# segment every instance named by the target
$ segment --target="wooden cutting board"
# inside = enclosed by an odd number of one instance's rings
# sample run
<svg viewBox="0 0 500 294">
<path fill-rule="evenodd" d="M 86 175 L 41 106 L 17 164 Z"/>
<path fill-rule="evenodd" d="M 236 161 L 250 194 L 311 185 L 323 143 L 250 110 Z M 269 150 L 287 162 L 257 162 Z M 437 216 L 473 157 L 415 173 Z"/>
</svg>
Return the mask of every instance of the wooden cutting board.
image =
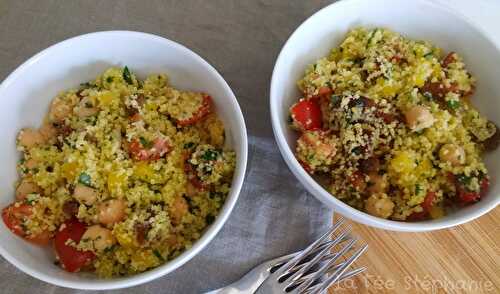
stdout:
<svg viewBox="0 0 500 294">
<path fill-rule="evenodd" d="M 500 293 L 500 206 L 488 214 L 472 222 L 450 229 L 426 233 L 403 233 L 386 231 L 373 228 L 347 221 L 352 227 L 353 232 L 369 244 L 369 250 L 356 262 L 356 266 L 368 266 L 367 270 L 361 275 L 331 288 L 329 293 L 471 293 Z"/>
</svg>

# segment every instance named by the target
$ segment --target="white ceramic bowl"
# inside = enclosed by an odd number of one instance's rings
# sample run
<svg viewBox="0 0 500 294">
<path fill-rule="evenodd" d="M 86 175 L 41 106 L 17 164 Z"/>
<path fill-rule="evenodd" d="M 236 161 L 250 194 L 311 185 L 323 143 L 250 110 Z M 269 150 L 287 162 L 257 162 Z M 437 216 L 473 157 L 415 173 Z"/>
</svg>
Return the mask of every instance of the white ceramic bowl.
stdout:
<svg viewBox="0 0 500 294">
<path fill-rule="evenodd" d="M 142 78 L 151 73 L 167 73 L 173 85 L 179 88 L 202 91 L 212 95 L 217 114 L 223 120 L 229 145 L 237 152 L 237 164 L 231 190 L 220 214 L 199 240 L 192 247 L 173 260 L 152 270 L 132 276 L 105 280 L 96 278 L 94 275 L 81 273 L 77 274 L 68 273 L 53 264 L 54 256 L 51 248 L 42 248 L 34 246 L 11 233 L 2 221 L 0 225 L 0 254 L 10 262 L 26 273 L 41 280 L 60 286 L 83 289 L 113 289 L 127 287 L 147 282 L 160 277 L 180 267 L 198 253 L 212 240 L 228 218 L 237 200 L 244 177 L 247 159 L 247 135 L 243 116 L 236 99 L 228 85 L 216 70 L 199 56 L 185 47 L 174 42 L 158 36 L 143 33 L 122 31 L 112 31 L 95 33 L 79 36 L 59 43 L 44 50 L 28 60 L 12 73 L 0 86 L 0 108 L 2 112 L 0 119 L 0 137 L 3 141 L 0 145 L 0 160 L 2 164 L 0 182 L 2 193 L 0 197 L 0 208 L 5 207 L 14 200 L 14 183 L 17 177 L 15 166 L 19 156 L 15 149 L 15 138 L 19 129 L 28 126 L 39 126 L 52 98 L 61 91 L 76 87 L 81 83 L 93 79 L 110 66 L 127 66 Z"/>
<path fill-rule="evenodd" d="M 329 50 L 339 44 L 349 29 L 357 26 L 386 27 L 401 33 L 411 38 L 429 40 L 446 51 L 455 51 L 463 55 L 467 67 L 478 80 L 478 87 L 473 102 L 483 113 L 499 125 L 500 119 L 498 115 L 500 108 L 500 85 L 499 80 L 500 50 L 473 24 L 465 17 L 429 1 L 417 0 L 408 1 L 398 0 L 348 0 L 335 3 L 319 11 L 304 22 L 290 37 L 284 46 L 276 62 L 272 78 L 270 93 L 270 104 L 273 129 L 281 153 L 291 170 L 308 191 L 321 201 L 341 214 L 357 222 L 384 229 L 400 231 L 428 231 L 450 227 L 470 221 L 488 212 L 500 203 L 500 149 L 486 156 L 486 162 L 492 179 L 489 194 L 479 202 L 440 219 L 415 223 L 391 221 L 369 215 L 351 207 L 332 196 L 304 171 L 293 155 L 297 134 L 289 128 L 287 121 L 288 109 L 300 97 L 295 82 L 303 75 L 307 65 L 328 54 Z"/>
</svg>

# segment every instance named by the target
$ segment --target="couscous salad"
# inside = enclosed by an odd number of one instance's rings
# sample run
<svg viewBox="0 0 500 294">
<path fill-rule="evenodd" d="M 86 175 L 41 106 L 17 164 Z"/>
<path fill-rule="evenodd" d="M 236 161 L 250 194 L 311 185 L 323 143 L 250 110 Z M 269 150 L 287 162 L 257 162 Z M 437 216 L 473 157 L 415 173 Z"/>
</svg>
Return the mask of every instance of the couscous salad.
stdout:
<svg viewBox="0 0 500 294">
<path fill-rule="evenodd" d="M 500 140 L 500 135 L 495 124 L 482 115 L 471 104 L 476 82 L 457 53 L 446 53 L 428 42 L 412 40 L 386 29 L 357 28 L 350 31 L 338 47 L 334 48 L 328 56 L 317 61 L 307 69 L 305 75 L 298 83 L 302 98 L 290 108 L 291 126 L 299 132 L 296 148 L 296 157 L 306 171 L 317 176 L 334 196 L 352 206 L 375 216 L 388 219 L 412 221 L 442 217 L 448 210 L 478 201 L 487 191 L 490 179 L 482 157 L 483 152 L 496 148 Z"/>
<path fill-rule="evenodd" d="M 44 245 L 52 243 L 55 250 L 55 263 L 70 272 L 91 271 L 102 277 L 120 276 L 142 272 L 160 265 L 175 257 L 188 248 L 200 237 L 206 227 L 214 221 L 229 191 L 235 166 L 235 153 L 226 148 L 224 126 L 213 110 L 211 98 L 208 94 L 174 89 L 164 74 L 151 75 L 142 82 L 127 67 L 109 69 L 93 81 L 83 84 L 80 88 L 62 93 L 53 99 L 49 112 L 39 129 L 24 128 L 18 133 L 17 146 L 23 155 L 18 167 L 20 178 L 17 184 L 14 203 L 3 209 L 2 216 L 5 223 L 12 232 L 33 243 Z"/>
</svg>

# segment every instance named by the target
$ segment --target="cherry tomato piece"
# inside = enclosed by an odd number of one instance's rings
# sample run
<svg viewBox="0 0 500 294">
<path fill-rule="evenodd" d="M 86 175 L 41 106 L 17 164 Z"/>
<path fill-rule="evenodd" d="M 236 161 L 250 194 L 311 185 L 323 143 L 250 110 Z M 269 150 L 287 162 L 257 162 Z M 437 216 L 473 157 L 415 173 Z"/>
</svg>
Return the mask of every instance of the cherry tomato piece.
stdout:
<svg viewBox="0 0 500 294">
<path fill-rule="evenodd" d="M 94 253 L 90 251 L 81 251 L 67 243 L 70 239 L 77 245 L 80 241 L 87 228 L 87 225 L 75 219 L 71 219 L 64 223 L 56 234 L 54 241 L 54 245 L 56 253 L 61 263 L 62 268 L 69 272 L 77 272 L 83 267 L 89 264 L 95 257 Z"/>
<path fill-rule="evenodd" d="M 310 174 L 314 174 L 314 172 L 312 168 L 305 162 L 301 160 L 298 160 L 300 164 L 304 169 L 306 172 Z"/>
<path fill-rule="evenodd" d="M 212 110 L 212 100 L 211 96 L 207 95 L 203 95 L 203 100 L 201 105 L 199 109 L 195 112 L 193 114 L 190 118 L 180 120 L 176 121 L 179 126 L 186 126 L 191 125 L 199 121 L 209 114 Z"/>
<path fill-rule="evenodd" d="M 431 209 L 433 200 L 434 200 L 436 193 L 432 191 L 429 191 L 426 196 L 422 204 L 421 205 L 424 210 L 428 212 Z"/>
<path fill-rule="evenodd" d="M 429 212 L 432 207 L 432 203 L 435 197 L 436 193 L 432 191 L 429 191 L 424 199 L 424 200 L 421 205 L 423 209 L 423 211 L 419 212 L 415 212 L 410 215 L 407 219 L 411 221 L 418 221 L 426 219 L 429 217 Z"/>
<path fill-rule="evenodd" d="M 322 117 L 320 105 L 318 104 L 317 100 L 313 99 L 302 99 L 291 107 L 290 112 L 295 126 L 302 131 L 307 130 L 314 130 L 321 129 L 322 125 Z"/>
<path fill-rule="evenodd" d="M 138 161 L 157 160 L 170 151 L 171 147 L 167 139 L 161 138 L 157 138 L 152 142 L 147 145 L 151 144 L 150 148 L 145 147 L 139 140 L 133 139 L 128 145 L 128 149 L 130 156 L 134 159 Z"/>
<path fill-rule="evenodd" d="M 465 204 L 477 202 L 480 198 L 481 197 L 480 193 L 476 192 L 471 192 L 463 190 L 459 190 L 458 193 L 459 199 Z"/>
<path fill-rule="evenodd" d="M 487 178 L 483 178 L 480 184 L 480 197 L 485 196 L 488 191 L 490 183 L 488 179 Z"/>
<path fill-rule="evenodd" d="M 48 231 L 43 231 L 36 235 L 27 235 L 23 226 L 22 225 L 24 219 L 28 218 L 32 213 L 32 206 L 27 204 L 21 204 L 17 206 L 15 204 L 11 204 L 11 205 L 3 209 L 2 214 L 2 218 L 7 227 L 15 234 L 35 244 L 43 246 L 48 244 L 52 236 Z"/>
</svg>

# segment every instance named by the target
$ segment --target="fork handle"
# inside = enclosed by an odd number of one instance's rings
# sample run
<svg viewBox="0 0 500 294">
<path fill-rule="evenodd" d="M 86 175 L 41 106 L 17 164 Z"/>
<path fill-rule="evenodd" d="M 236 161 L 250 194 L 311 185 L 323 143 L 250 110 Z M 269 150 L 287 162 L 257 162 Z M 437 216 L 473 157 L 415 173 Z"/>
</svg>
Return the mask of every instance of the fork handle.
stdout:
<svg viewBox="0 0 500 294">
<path fill-rule="evenodd" d="M 225 287 L 210 291 L 204 294 L 250 294 L 254 293 L 266 278 L 270 275 L 269 270 L 271 267 L 293 257 L 296 253 L 287 255 L 265 262 L 254 268 L 239 280 Z"/>
</svg>

